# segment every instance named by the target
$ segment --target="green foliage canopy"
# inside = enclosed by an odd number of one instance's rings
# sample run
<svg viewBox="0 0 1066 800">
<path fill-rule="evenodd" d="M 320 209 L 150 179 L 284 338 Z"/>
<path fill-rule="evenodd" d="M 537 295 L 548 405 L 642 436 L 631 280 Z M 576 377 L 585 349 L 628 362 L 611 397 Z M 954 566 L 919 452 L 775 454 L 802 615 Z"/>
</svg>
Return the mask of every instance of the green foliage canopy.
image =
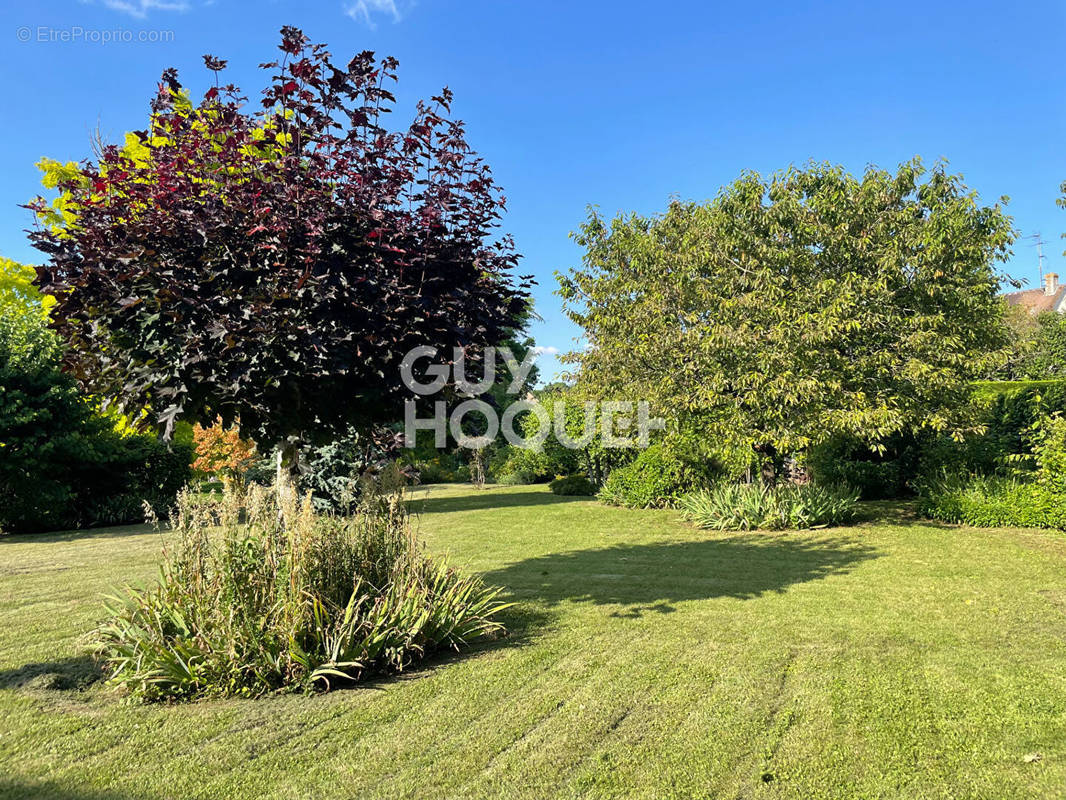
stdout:
<svg viewBox="0 0 1066 800">
<path fill-rule="evenodd" d="M 27 368 L 52 363 L 58 356 L 58 341 L 47 325 L 49 312 L 55 303 L 54 298 L 39 293 L 34 283 L 36 275 L 34 268 L 0 256 L 0 362 L 13 367 Z"/>
<path fill-rule="evenodd" d="M 565 311 L 586 333 L 590 347 L 567 357 L 580 368 L 580 386 L 597 397 L 646 398 L 663 411 L 700 416 L 709 435 L 746 442 L 758 450 L 800 451 L 838 431 L 875 443 L 898 431 L 926 427 L 961 434 L 975 425 L 967 413 L 968 380 L 986 374 L 1005 358 L 1008 341 L 998 289 L 1006 277 L 996 264 L 1007 256 L 1015 231 L 1000 205 L 981 206 L 976 195 L 940 165 L 927 172 L 916 159 L 900 166 L 895 174 L 871 167 L 858 179 L 836 166 L 816 164 L 763 177 L 747 172 L 706 204 L 674 201 L 661 216 L 622 215 L 609 222 L 593 210 L 574 238 L 585 250 L 582 267 L 559 277 Z"/>
<path fill-rule="evenodd" d="M 1024 343 L 1024 348 L 1016 372 L 1020 375 L 1031 380 L 1054 380 L 1066 377 L 1066 316 L 1055 312 L 1044 312 L 1035 320 L 1030 340 Z"/>
</svg>

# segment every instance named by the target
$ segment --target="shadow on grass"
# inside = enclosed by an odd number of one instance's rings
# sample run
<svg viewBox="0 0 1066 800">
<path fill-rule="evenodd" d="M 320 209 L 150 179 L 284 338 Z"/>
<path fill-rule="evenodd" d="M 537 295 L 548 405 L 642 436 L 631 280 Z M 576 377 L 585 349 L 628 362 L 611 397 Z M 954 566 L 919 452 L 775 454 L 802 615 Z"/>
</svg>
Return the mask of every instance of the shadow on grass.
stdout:
<svg viewBox="0 0 1066 800">
<path fill-rule="evenodd" d="M 71 691 L 80 691 L 103 679 L 103 672 L 93 659 L 87 656 L 76 656 L 67 659 L 50 662 L 35 663 L 12 669 L 0 670 L 0 689 L 21 689 Z"/>
<path fill-rule="evenodd" d="M 6 777 L 0 777 L 0 800 L 14 799 L 23 800 L 148 800 L 149 796 L 143 794 L 133 795 L 104 790 L 74 788 L 55 781 L 45 781 L 39 782 L 23 781 Z"/>
<path fill-rule="evenodd" d="M 809 535 L 756 533 L 728 535 L 697 541 L 628 545 L 551 554 L 519 562 L 484 575 L 485 582 L 509 587 L 516 599 L 537 598 L 551 606 L 565 601 L 624 606 L 615 616 L 638 616 L 647 611 L 670 613 L 678 602 L 724 597 L 748 599 L 786 590 L 789 586 L 847 572 L 863 561 L 878 557 L 877 551 L 854 540 L 826 536 L 814 538 Z"/>
<path fill-rule="evenodd" d="M 7 533 L 0 535 L 0 546 L 7 544 L 50 544 L 97 538 L 117 538 L 129 536 L 143 535 L 157 532 L 153 527 L 147 524 L 142 523 L 122 526 L 103 527 L 51 532 L 33 533 Z"/>
<path fill-rule="evenodd" d="M 927 518 L 917 514 L 917 500 L 879 500 L 877 501 L 864 501 L 859 503 L 855 523 L 884 527 L 921 527 L 939 529 L 955 529 L 959 526 Z"/>
<path fill-rule="evenodd" d="M 591 500 L 591 497 L 579 496 L 558 496 L 545 491 L 500 492 L 488 489 L 459 496 L 436 497 L 432 495 L 411 497 L 408 504 L 410 511 L 417 514 L 428 513 L 437 513 L 552 505 Z"/>
</svg>

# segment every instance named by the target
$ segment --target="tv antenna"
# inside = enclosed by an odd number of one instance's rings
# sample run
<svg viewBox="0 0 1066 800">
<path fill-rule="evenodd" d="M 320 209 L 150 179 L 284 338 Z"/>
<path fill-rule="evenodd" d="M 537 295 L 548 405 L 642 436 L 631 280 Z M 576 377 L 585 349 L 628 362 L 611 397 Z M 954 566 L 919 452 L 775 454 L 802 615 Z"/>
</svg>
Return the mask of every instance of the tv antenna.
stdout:
<svg viewBox="0 0 1066 800">
<path fill-rule="evenodd" d="M 1024 238 L 1033 239 L 1033 246 L 1037 247 L 1039 280 L 1041 287 L 1043 284 L 1043 267 L 1045 259 L 1045 255 L 1043 253 L 1043 247 L 1046 243 L 1042 238 L 1040 232 L 1037 232 L 1032 235 Z"/>
</svg>

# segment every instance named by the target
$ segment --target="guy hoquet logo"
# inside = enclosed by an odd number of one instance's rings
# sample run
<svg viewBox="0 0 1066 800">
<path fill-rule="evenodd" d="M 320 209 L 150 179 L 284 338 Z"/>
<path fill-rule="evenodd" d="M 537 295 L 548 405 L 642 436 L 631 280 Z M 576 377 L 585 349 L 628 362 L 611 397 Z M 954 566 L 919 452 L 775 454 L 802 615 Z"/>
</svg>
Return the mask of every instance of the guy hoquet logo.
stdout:
<svg viewBox="0 0 1066 800">
<path fill-rule="evenodd" d="M 493 405 L 479 398 L 495 385 L 497 358 L 501 359 L 511 376 L 506 392 L 514 397 L 522 391 L 537 356 L 531 350 L 520 364 L 508 347 L 485 348 L 482 377 L 474 383 L 467 376 L 466 356 L 462 348 L 454 347 L 451 363 L 432 362 L 438 355 L 438 347 L 420 346 L 408 351 L 400 365 L 401 377 L 406 387 L 415 395 L 426 397 L 441 393 L 450 382 L 467 398 L 449 411 L 445 400 L 435 400 L 433 417 L 421 418 L 417 416 L 418 402 L 412 398 L 405 402 L 405 447 L 414 448 L 418 430 L 433 430 L 436 449 L 446 448 L 448 432 L 459 446 L 470 449 L 480 449 L 494 441 L 501 433 L 508 444 L 527 449 L 538 449 L 553 430 L 558 443 L 569 449 L 580 449 L 588 446 L 598 434 L 602 446 L 608 448 L 645 448 L 649 445 L 651 431 L 665 429 L 665 419 L 651 416 L 647 401 L 619 401 L 583 402 L 582 431 L 576 436 L 568 429 L 565 400 L 553 403 L 553 413 L 534 399 L 525 398 L 509 404 L 501 414 Z M 527 437 L 515 429 L 516 418 L 524 412 L 531 412 L 539 421 L 536 433 Z M 463 427 L 464 418 L 476 412 L 485 417 L 484 432 L 476 436 L 468 434 Z M 423 359 L 432 361 L 422 371 L 424 380 L 415 377 L 416 363 Z"/>
</svg>

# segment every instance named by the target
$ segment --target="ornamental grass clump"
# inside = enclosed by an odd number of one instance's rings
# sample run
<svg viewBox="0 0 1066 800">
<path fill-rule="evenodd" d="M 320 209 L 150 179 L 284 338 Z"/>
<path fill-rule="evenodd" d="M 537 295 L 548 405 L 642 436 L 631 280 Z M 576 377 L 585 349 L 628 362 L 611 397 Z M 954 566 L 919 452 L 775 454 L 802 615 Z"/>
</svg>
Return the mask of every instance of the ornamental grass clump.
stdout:
<svg viewBox="0 0 1066 800">
<path fill-rule="evenodd" d="M 819 528 L 850 521 L 854 518 L 859 491 L 841 487 L 787 484 L 769 487 L 758 484 L 720 484 L 709 490 L 686 495 L 679 503 L 684 518 L 701 528 L 719 530 L 745 530 L 762 529 L 771 530 Z"/>
<path fill-rule="evenodd" d="M 195 698 L 205 696 L 259 696 L 275 692 L 324 690 L 377 673 L 398 672 L 435 651 L 453 649 L 502 634 L 500 592 L 428 555 L 413 535 L 400 493 L 368 495 L 357 513 L 347 517 L 315 514 L 309 497 L 280 511 L 271 492 L 252 485 L 245 494 L 229 490 L 217 504 L 195 505 L 182 495 L 172 519 L 177 541 L 170 547 L 157 584 L 147 589 L 129 589 L 108 601 L 109 619 L 92 634 L 92 650 L 110 673 L 111 681 L 143 700 Z"/>
</svg>

